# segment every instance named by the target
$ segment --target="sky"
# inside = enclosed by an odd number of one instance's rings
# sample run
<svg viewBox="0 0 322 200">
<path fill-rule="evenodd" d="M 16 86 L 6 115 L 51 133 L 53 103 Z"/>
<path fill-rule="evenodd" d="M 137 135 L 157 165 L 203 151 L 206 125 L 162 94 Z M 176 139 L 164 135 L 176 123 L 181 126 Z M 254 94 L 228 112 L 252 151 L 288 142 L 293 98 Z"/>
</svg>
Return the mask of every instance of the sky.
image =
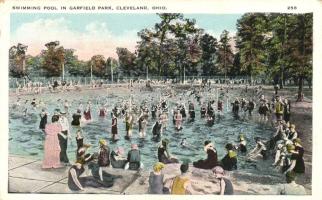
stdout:
<svg viewBox="0 0 322 200">
<path fill-rule="evenodd" d="M 88 60 L 94 55 L 99 54 L 108 57 L 117 57 L 116 52 L 116 47 L 124 47 L 133 52 L 135 49 L 136 43 L 139 39 L 137 36 L 137 32 L 145 28 L 153 28 L 154 24 L 160 22 L 159 17 L 155 14 L 77 14 L 56 14 L 12 13 L 10 20 L 10 40 L 11 46 L 21 42 L 29 47 L 27 53 L 34 56 L 39 54 L 41 50 L 47 48 L 44 46 L 47 42 L 54 41 L 59 41 L 64 48 L 70 48 L 76 50 L 75 54 L 82 60 Z M 236 25 L 237 21 L 243 14 L 184 14 L 185 18 L 195 19 L 197 26 L 218 39 L 221 33 L 224 29 L 228 30 L 232 37 L 236 32 Z"/>
</svg>

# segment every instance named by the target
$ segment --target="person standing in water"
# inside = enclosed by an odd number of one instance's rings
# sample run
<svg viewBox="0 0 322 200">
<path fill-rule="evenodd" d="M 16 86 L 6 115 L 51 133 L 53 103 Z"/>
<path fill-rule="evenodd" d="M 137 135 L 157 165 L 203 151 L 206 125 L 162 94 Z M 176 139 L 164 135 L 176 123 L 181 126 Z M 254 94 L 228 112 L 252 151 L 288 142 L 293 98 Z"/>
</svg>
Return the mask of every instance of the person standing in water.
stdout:
<svg viewBox="0 0 322 200">
<path fill-rule="evenodd" d="M 64 104 L 64 111 L 67 113 L 69 113 L 69 108 L 70 106 L 67 99 L 66 101 L 65 99 Z"/>
<path fill-rule="evenodd" d="M 117 141 L 118 140 L 117 133 L 118 135 L 117 120 L 117 116 L 116 118 L 114 111 L 112 114 L 112 128 L 111 126 L 112 139 L 113 141 Z"/>
<path fill-rule="evenodd" d="M 250 99 L 248 103 L 245 111 L 247 111 L 248 109 L 249 115 L 250 116 L 252 116 L 252 113 L 255 108 L 255 104 L 253 99 Z"/>
<path fill-rule="evenodd" d="M 189 110 L 189 114 L 191 122 L 192 121 L 194 121 L 195 117 L 195 111 L 194 104 L 191 102 L 189 102 L 189 107 L 188 105 Z"/>
<path fill-rule="evenodd" d="M 205 104 L 202 104 L 200 110 L 200 114 L 201 118 L 204 118 L 206 115 L 207 109 Z"/>
<path fill-rule="evenodd" d="M 84 117 L 86 121 L 90 121 L 92 119 L 91 114 L 91 103 L 92 102 L 88 101 L 86 108 L 83 113 L 84 115 Z"/>
<path fill-rule="evenodd" d="M 59 122 L 62 128 L 62 130 L 61 132 L 58 136 L 59 141 L 61 150 L 60 155 L 60 161 L 64 163 L 65 165 L 70 163 L 69 162 L 69 161 L 66 150 L 67 152 L 68 136 L 70 139 L 69 128 L 69 123 L 67 118 L 66 117 L 66 112 L 61 112 L 61 116 L 59 120 Z"/>
<path fill-rule="evenodd" d="M 161 134 L 167 129 L 168 119 L 168 117 L 166 111 L 163 111 L 160 117 L 160 120 L 162 125 L 161 130 Z"/>
<path fill-rule="evenodd" d="M 72 115 L 72 120 L 71 125 L 76 127 L 80 127 L 81 112 L 81 110 L 79 109 L 77 109 L 77 112 Z"/>
<path fill-rule="evenodd" d="M 127 112 L 125 117 L 126 131 L 126 136 L 124 136 L 128 139 L 132 137 L 133 120 L 133 119 L 132 115 L 128 112 Z"/>
<path fill-rule="evenodd" d="M 283 119 L 284 110 L 284 106 L 282 100 L 280 96 L 277 97 L 277 102 L 275 104 L 275 110 L 276 120 L 278 121 L 282 121 Z"/>
<path fill-rule="evenodd" d="M 182 114 L 181 114 L 179 109 L 178 109 L 175 115 L 175 120 L 176 130 L 178 130 L 178 131 L 182 129 L 182 121 L 183 119 Z"/>
<path fill-rule="evenodd" d="M 45 128 L 45 127 L 47 123 L 47 119 L 49 114 L 48 114 L 44 108 L 43 107 L 41 114 L 40 112 L 40 116 L 41 120 L 40 119 L 39 129 L 43 130 L 44 132 Z"/>
<path fill-rule="evenodd" d="M 161 132 L 162 124 L 158 121 L 156 121 L 152 129 L 153 139 L 157 141 L 159 141 L 161 137 Z"/>
<path fill-rule="evenodd" d="M 222 100 L 218 100 L 217 105 L 217 109 L 220 114 L 223 114 L 223 108 L 224 106 Z"/>
<path fill-rule="evenodd" d="M 107 110 L 104 104 L 101 104 L 101 107 L 99 109 L 99 117 L 100 117 L 104 118 L 107 114 Z"/>
<path fill-rule="evenodd" d="M 147 121 L 145 115 L 141 115 L 139 118 L 138 122 L 139 126 L 139 130 L 140 138 L 145 138 L 146 134 Z"/>
<path fill-rule="evenodd" d="M 76 138 L 77 150 L 78 150 L 82 147 L 83 147 L 84 142 L 83 141 L 83 137 L 80 129 L 78 129 L 76 133 Z"/>
<path fill-rule="evenodd" d="M 156 105 L 152 104 L 151 109 L 152 119 L 156 119 L 156 115 L 157 107 Z"/>
</svg>

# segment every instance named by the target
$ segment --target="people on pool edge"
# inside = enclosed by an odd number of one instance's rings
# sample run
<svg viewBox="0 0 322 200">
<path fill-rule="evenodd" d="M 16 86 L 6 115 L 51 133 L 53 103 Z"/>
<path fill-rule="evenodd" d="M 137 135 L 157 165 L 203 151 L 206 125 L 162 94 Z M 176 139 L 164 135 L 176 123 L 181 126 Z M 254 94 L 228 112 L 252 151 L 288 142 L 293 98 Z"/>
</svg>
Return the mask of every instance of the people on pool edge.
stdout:
<svg viewBox="0 0 322 200">
<path fill-rule="evenodd" d="M 297 173 L 305 173 L 305 167 L 303 159 L 304 150 L 299 141 L 298 135 L 295 129 L 295 125 L 290 123 L 286 128 L 282 127 L 284 133 L 286 137 L 278 140 L 275 147 L 287 147 L 287 155 L 285 156 L 285 160 L 289 160 L 285 167 L 286 171 L 283 173 L 287 173 L 291 171 L 297 171 Z M 278 120 L 278 123 L 283 123 L 283 120 L 290 120 L 289 113 L 290 115 L 290 109 L 288 105 L 288 100 L 281 101 L 279 96 L 279 99 L 272 108 L 275 110 L 276 119 Z M 252 157 L 251 154 L 258 155 L 256 156 L 263 157 L 265 160 L 268 156 L 268 149 L 271 149 L 270 145 L 261 139 L 255 138 L 256 145 L 256 149 L 258 150 L 257 154 L 252 151 L 247 157 Z M 238 148 L 241 152 L 244 151 L 246 152 L 248 150 L 241 150 L 246 148 L 245 138 L 240 136 L 239 141 Z M 59 116 L 59 118 L 63 118 L 63 115 L 65 115 L 65 111 L 61 112 L 57 109 L 53 117 L 55 116 Z M 225 157 L 229 156 L 229 151 L 235 151 L 226 145 L 227 153 Z M 77 140 L 77 149 L 81 149 L 79 148 L 86 145 L 80 145 Z M 223 159 L 218 164 L 222 164 L 225 169 Z M 184 108 L 181 107 L 180 114 Z M 243 104 L 243 98 L 240 104 Z M 79 140 L 82 137 L 78 137 Z M 61 131 L 66 131 L 65 129 Z M 292 144 L 292 146 L 287 144 Z M 277 148 L 273 150 L 280 149 Z M 65 151 L 60 151 L 61 153 Z M 252 101 L 250 100 L 248 103 Z M 285 142 L 281 142 L 284 140 Z"/>
</svg>

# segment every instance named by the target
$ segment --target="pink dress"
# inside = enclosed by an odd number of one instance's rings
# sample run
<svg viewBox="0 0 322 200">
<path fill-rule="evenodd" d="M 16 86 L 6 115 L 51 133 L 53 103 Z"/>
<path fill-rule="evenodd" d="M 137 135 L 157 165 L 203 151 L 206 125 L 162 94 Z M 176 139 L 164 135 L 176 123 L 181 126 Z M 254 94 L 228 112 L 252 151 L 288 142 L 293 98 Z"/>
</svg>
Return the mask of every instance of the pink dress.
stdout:
<svg viewBox="0 0 322 200">
<path fill-rule="evenodd" d="M 62 167 L 60 163 L 60 151 L 61 151 L 58 138 L 58 134 L 62 131 L 62 128 L 60 124 L 56 123 L 46 124 L 45 130 L 46 136 L 44 146 L 44 158 L 42 166 L 42 168 L 57 168 Z"/>
</svg>

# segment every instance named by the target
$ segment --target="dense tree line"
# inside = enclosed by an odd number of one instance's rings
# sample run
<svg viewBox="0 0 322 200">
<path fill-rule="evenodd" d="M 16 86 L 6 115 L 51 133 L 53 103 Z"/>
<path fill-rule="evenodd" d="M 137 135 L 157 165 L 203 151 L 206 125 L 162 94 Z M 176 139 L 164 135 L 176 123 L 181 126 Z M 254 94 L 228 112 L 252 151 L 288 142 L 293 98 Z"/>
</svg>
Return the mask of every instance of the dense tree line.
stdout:
<svg viewBox="0 0 322 200">
<path fill-rule="evenodd" d="M 298 14 L 252 13 L 245 14 L 236 22 L 237 32 L 234 37 L 225 29 L 218 39 L 214 37 L 196 25 L 195 19 L 189 19 L 178 13 L 166 14 L 158 14 L 160 21 L 152 27 L 148 27 L 138 32 L 139 40 L 134 53 L 123 47 L 117 47 L 116 52 L 119 59 L 106 58 L 102 55 L 93 55 L 89 61 L 82 61 L 77 58 L 73 49 L 66 49 L 56 41 L 45 44 L 46 49 L 42 50 L 40 54 L 34 57 L 26 55 L 27 47 L 22 44 L 11 47 L 9 51 L 9 67 L 11 76 L 20 77 L 30 74 L 42 76 L 61 76 L 63 67 L 66 74 L 72 76 L 87 76 L 91 73 L 96 76 L 106 78 L 111 78 L 112 74 L 122 76 L 142 76 L 179 77 L 195 75 L 210 77 L 216 75 L 228 76 L 247 75 L 253 78 L 260 77 L 282 87 L 287 80 L 292 80 L 299 85 L 299 101 L 304 79 L 311 83 L 312 77 L 312 57 L 313 17 L 312 13 Z"/>
</svg>

